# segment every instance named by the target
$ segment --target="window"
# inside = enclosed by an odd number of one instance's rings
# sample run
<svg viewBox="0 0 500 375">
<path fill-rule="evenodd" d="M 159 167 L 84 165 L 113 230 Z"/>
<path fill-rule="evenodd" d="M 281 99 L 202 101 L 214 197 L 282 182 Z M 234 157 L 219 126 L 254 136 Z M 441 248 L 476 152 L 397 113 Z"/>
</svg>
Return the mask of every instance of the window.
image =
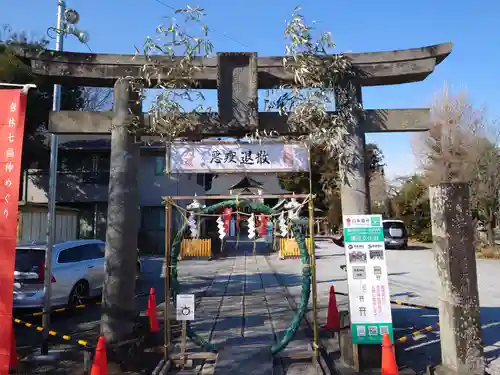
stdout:
<svg viewBox="0 0 500 375">
<path fill-rule="evenodd" d="M 78 246 L 70 248 L 64 250 L 59 254 L 58 263 L 71 263 L 89 260 L 98 259 L 102 259 L 104 256 L 104 246 L 99 244 L 86 244 L 84 245 Z"/>
<path fill-rule="evenodd" d="M 41 249 L 17 248 L 16 250 L 15 267 L 15 271 L 22 272 L 32 272 L 36 269 L 41 265 L 45 264 L 45 256 L 46 254 L 45 249 Z"/>
<path fill-rule="evenodd" d="M 103 153 L 98 155 L 95 168 L 96 168 L 96 171 L 101 172 L 109 172 L 110 168 L 110 154 L 105 154 Z"/>
<path fill-rule="evenodd" d="M 149 231 L 160 231 L 165 229 L 165 210 L 164 206 L 150 206 L 146 207 L 142 207 L 141 211 L 142 217 L 142 230 Z"/>
<path fill-rule="evenodd" d="M 83 260 L 85 260 L 102 259 L 104 256 L 104 248 L 102 245 L 98 244 L 90 244 L 82 246 L 83 250 Z"/>
<path fill-rule="evenodd" d="M 197 184 L 203 187 L 205 187 L 205 174 L 200 173 L 198 174 L 197 175 Z"/>
<path fill-rule="evenodd" d="M 384 235 L 387 236 L 396 237 L 400 237 L 407 236 L 407 231 L 405 226 L 404 223 L 400 222 L 390 221 L 385 221 L 384 223 L 383 221 Z"/>
<path fill-rule="evenodd" d="M 156 156 L 155 159 L 155 175 L 157 176 L 166 174 L 165 173 L 165 165 L 166 163 L 165 156 Z"/>
<path fill-rule="evenodd" d="M 58 263 L 63 264 L 78 262 L 82 261 L 84 257 L 83 258 L 83 253 L 85 246 L 77 246 L 75 247 L 66 249 L 61 251 L 58 258 Z"/>
<path fill-rule="evenodd" d="M 58 160 L 58 170 L 62 171 L 71 172 L 88 172 L 93 170 L 95 162 L 94 161 L 94 155 L 90 153 L 86 152 L 72 152 L 63 154 Z"/>
</svg>

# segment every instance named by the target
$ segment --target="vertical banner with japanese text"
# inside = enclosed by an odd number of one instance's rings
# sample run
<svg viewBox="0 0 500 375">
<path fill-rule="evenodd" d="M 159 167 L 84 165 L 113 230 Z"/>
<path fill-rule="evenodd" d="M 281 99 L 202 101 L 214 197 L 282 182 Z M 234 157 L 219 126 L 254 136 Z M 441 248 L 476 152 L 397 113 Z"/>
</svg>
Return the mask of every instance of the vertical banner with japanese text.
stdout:
<svg viewBox="0 0 500 375">
<path fill-rule="evenodd" d="M 2 254 L 0 258 L 0 320 L 4 322 L 0 327 L 0 375 L 8 374 L 12 328 L 13 282 L 14 282 L 15 250 L 17 238 L 17 221 L 20 179 L 21 160 L 27 97 L 19 90 L 12 90 L 0 90 L 0 250 Z"/>
<path fill-rule="evenodd" d="M 353 344 L 381 344 L 383 334 L 388 333 L 393 342 L 392 319 L 385 248 L 383 223 L 381 215 L 343 215 L 344 240 L 348 281 L 351 328 Z"/>
</svg>

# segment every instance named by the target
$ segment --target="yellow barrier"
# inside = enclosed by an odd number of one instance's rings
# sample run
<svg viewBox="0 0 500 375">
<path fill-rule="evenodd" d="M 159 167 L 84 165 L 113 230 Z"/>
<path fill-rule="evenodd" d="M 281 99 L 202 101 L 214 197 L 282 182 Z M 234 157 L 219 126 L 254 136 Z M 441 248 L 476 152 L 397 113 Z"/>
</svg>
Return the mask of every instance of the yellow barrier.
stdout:
<svg viewBox="0 0 500 375">
<path fill-rule="evenodd" d="M 402 343 L 404 343 L 413 338 L 413 339 L 417 339 L 417 337 L 421 336 L 427 332 L 431 332 L 431 331 L 439 329 L 440 325 L 439 321 L 434 327 L 431 325 L 425 327 L 419 330 L 417 330 L 405 336 L 399 338 L 395 338 L 394 341 L 395 344 Z"/>
<path fill-rule="evenodd" d="M 300 256 L 299 248 L 295 239 L 284 238 L 280 238 L 279 257 L 282 258 L 289 258 L 293 257 L 296 258 Z M 312 242 L 311 238 L 306 238 L 306 245 L 308 249 L 309 255 L 311 250 L 311 242 Z"/>
<path fill-rule="evenodd" d="M 82 340 L 76 339 L 71 336 L 67 335 L 62 335 L 54 331 L 50 330 L 48 332 L 49 336 L 53 336 L 57 337 L 66 341 L 71 341 L 78 344 L 82 346 L 88 347 L 88 343 L 86 340 Z M 39 332 L 43 332 L 44 328 L 33 324 L 28 322 L 26 322 L 16 318 L 13 318 L 13 321 L 18 324 L 22 325 L 28 328 L 33 328 Z"/>
<path fill-rule="evenodd" d="M 98 301 L 92 304 L 81 304 L 70 307 L 66 307 L 56 308 L 51 310 L 51 314 L 54 313 L 58 313 L 77 310 L 83 309 L 96 305 L 100 305 L 103 303 L 100 301 Z M 43 316 L 45 312 L 41 311 L 21 315 L 22 318 Z"/>
<path fill-rule="evenodd" d="M 181 243 L 181 249 L 180 253 L 181 259 L 197 257 L 211 257 L 211 239 L 183 239 Z"/>
</svg>

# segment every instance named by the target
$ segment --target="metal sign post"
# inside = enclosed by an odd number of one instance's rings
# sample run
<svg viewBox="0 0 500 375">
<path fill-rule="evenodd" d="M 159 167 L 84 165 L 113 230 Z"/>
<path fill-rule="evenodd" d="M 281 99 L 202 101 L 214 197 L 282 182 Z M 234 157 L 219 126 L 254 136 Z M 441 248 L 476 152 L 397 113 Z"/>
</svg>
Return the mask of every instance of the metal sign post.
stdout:
<svg viewBox="0 0 500 375">
<path fill-rule="evenodd" d="M 185 356 L 186 348 L 187 326 L 187 321 L 191 321 L 195 319 L 195 294 L 178 294 L 176 300 L 176 316 L 178 321 L 182 321 L 181 348 L 180 358 L 182 366 L 184 366 L 186 358 Z"/>
<path fill-rule="evenodd" d="M 58 150 L 58 135 L 52 132 L 51 137 L 50 168 L 49 173 L 49 190 L 47 220 L 47 247 L 45 261 L 44 288 L 44 299 L 42 325 L 44 329 L 41 350 L 42 355 L 48 355 L 48 333 L 50 325 L 51 297 L 52 271 L 52 252 L 55 239 L 56 207 L 55 209 L 57 178 Z M 64 35 L 62 31 L 64 22 L 63 17 L 65 9 L 65 2 L 62 0 L 58 0 L 57 26 L 56 51 L 62 51 L 63 47 Z M 61 85 L 54 85 L 53 104 L 53 111 L 56 112 L 60 111 L 61 97 Z"/>
</svg>

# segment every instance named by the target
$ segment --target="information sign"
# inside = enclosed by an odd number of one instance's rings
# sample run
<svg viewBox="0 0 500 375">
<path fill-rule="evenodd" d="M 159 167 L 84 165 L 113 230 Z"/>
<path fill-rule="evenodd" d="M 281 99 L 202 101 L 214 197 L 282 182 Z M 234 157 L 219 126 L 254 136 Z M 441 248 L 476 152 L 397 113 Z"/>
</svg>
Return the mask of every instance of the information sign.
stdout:
<svg viewBox="0 0 500 375">
<path fill-rule="evenodd" d="M 195 294 L 178 294 L 176 297 L 176 317 L 178 321 L 190 321 L 195 319 Z"/>
<path fill-rule="evenodd" d="M 381 215 L 344 215 L 343 219 L 344 237 L 349 294 L 350 316 L 353 339 L 353 344 L 381 344 L 383 333 L 388 333 L 393 341 L 392 319 L 384 239 L 382 219 Z"/>
</svg>

